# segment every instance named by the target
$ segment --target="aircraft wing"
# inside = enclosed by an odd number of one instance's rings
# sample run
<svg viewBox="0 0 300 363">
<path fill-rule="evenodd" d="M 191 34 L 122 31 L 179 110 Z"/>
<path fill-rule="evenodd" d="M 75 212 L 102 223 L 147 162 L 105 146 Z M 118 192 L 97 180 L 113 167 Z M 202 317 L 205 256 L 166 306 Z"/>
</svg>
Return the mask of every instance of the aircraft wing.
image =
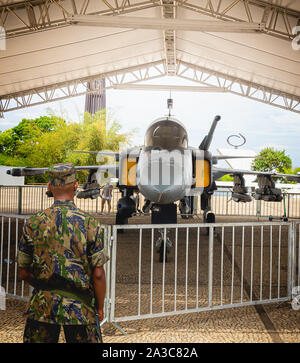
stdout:
<svg viewBox="0 0 300 363">
<path fill-rule="evenodd" d="M 7 170 L 7 174 L 8 174 L 12 176 L 26 176 L 41 175 L 45 174 L 48 170 L 48 168 L 49 167 L 43 168 L 18 167 L 20 168 L 12 168 L 9 170 Z M 99 171 L 107 171 L 114 175 L 116 177 L 118 177 L 118 171 L 119 167 L 116 163 L 111 165 L 99 165 L 79 166 L 75 166 L 75 170 L 78 171 L 83 170 L 92 171 L 90 170 Z"/>
<path fill-rule="evenodd" d="M 271 172 L 263 172 L 247 170 L 236 169 L 226 168 L 212 167 L 213 172 L 214 180 L 217 180 L 223 176 L 226 175 L 244 174 L 249 175 L 267 175 L 273 177 L 284 177 L 289 181 L 300 183 L 300 175 L 282 174 L 283 173 Z"/>
<path fill-rule="evenodd" d="M 256 156 L 238 156 L 222 155 L 213 155 L 213 158 L 217 160 L 235 159 L 243 159 L 256 158 Z"/>
</svg>

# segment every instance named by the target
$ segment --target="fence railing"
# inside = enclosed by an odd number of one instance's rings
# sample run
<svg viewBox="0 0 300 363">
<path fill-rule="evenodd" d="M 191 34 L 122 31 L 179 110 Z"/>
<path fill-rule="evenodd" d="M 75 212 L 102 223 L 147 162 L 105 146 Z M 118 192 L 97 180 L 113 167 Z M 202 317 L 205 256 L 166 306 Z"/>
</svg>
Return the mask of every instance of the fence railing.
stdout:
<svg viewBox="0 0 300 363">
<path fill-rule="evenodd" d="M 30 292 L 30 288 L 28 284 L 18 278 L 17 259 L 18 243 L 20 239 L 23 225 L 27 217 L 25 216 L 18 216 L 1 214 L 0 217 L 0 286 L 4 288 L 5 292 L 8 297 L 12 297 L 23 300 L 27 300 Z"/>
<path fill-rule="evenodd" d="M 117 322 L 188 313 L 286 301 L 290 299 L 292 286 L 293 242 L 293 225 L 285 223 L 218 223 L 211 225 L 204 224 L 170 225 L 139 225 L 113 226 L 112 275 L 111 299 L 112 303 L 110 321 Z M 155 251 L 156 242 L 162 235 L 163 249 L 163 258 L 161 263 Z M 172 241 L 173 246 L 168 254 L 168 240 Z M 119 229 L 125 230 L 124 234 L 118 234 Z"/>
<path fill-rule="evenodd" d="M 293 287 L 300 286 L 300 223 L 269 222 L 261 223 L 241 223 L 193 224 L 163 225 L 140 225 L 104 226 L 104 245 L 110 257 L 109 261 L 105 266 L 107 285 L 105 308 L 105 321 L 115 323 L 125 321 L 252 305 L 286 301 L 291 299 Z M 28 216 L 16 216 L 0 214 L 0 286 L 4 287 L 7 296 L 27 300 L 30 293 L 29 285 L 18 279 L 17 253 L 18 243 L 21 236 L 23 224 Z"/>
<path fill-rule="evenodd" d="M 18 278 L 18 269 L 17 256 L 18 246 L 22 233 L 23 225 L 30 216 L 29 215 L 25 216 L 6 214 L 0 214 L 0 287 L 3 287 L 7 296 L 23 300 L 28 300 L 28 297 L 32 288 L 26 283 Z M 108 253 L 110 252 L 110 227 L 103 224 L 104 240 L 104 246 Z M 108 286 L 110 286 L 110 273 L 111 269 L 109 260 L 105 265 L 106 278 Z M 107 290 L 107 298 L 109 298 L 109 287 Z M 109 308 L 106 305 L 105 309 Z"/>
<path fill-rule="evenodd" d="M 268 202 L 254 200 L 249 203 L 237 203 L 232 200 L 230 191 L 216 191 L 212 197 L 212 202 L 211 204 L 212 210 L 216 215 L 266 217 L 272 216 L 275 217 L 281 217 L 284 213 L 284 203 L 285 203 L 286 215 L 289 218 L 300 218 L 300 194 L 293 194 L 289 193 L 285 194 L 285 202 Z M 38 212 L 51 206 L 53 202 L 53 198 L 48 198 L 46 194 L 47 186 L 29 186 L 0 186 L 0 213 L 20 214 L 30 215 Z M 79 199 L 75 197 L 75 203 L 81 209 L 89 213 L 101 213 L 101 198 L 93 199 Z M 117 201 L 121 198 L 121 194 L 118 189 L 114 189 L 111 202 L 111 213 L 116 213 L 117 209 Z M 200 204 L 200 196 L 194 199 L 194 215 L 202 215 Z M 144 202 L 144 199 L 141 195 L 140 200 L 140 209 Z M 105 203 L 104 212 L 109 212 Z"/>
<path fill-rule="evenodd" d="M 46 194 L 47 188 L 46 186 L 33 186 L 30 185 L 26 186 L 0 186 L 0 213 L 6 213 L 22 215 L 22 214 L 29 215 L 34 214 L 51 206 L 53 202 L 53 198 L 49 198 Z M 93 199 L 80 199 L 75 197 L 75 204 L 81 209 L 89 213 L 101 213 L 101 198 Z M 113 191 L 111 203 L 111 212 L 115 214 L 118 199 L 121 198 L 121 194 L 118 189 L 114 189 Z M 105 205 L 104 212 L 107 212 L 107 202 Z"/>
</svg>

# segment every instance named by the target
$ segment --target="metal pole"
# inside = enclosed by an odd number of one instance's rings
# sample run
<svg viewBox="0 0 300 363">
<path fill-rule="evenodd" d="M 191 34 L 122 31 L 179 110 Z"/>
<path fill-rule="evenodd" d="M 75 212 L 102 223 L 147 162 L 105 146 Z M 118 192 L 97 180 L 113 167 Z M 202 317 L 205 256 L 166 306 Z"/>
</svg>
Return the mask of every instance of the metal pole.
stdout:
<svg viewBox="0 0 300 363">
<path fill-rule="evenodd" d="M 14 295 L 16 295 L 17 279 L 17 260 L 18 244 L 18 220 L 16 217 L 16 228 L 15 245 L 15 263 L 14 261 L 15 268 L 14 275 L 15 273 L 14 280 Z"/>
<path fill-rule="evenodd" d="M 298 227 L 298 286 L 300 286 L 300 224 L 296 224 L 295 226 L 296 232 L 297 230 L 297 225 Z"/>
<path fill-rule="evenodd" d="M 104 226 L 104 247 L 109 255 L 109 260 L 104 266 L 106 278 L 106 282 L 108 287 L 106 290 L 105 307 L 105 318 L 108 318 L 110 313 L 110 299 L 111 293 L 110 286 L 111 288 L 110 279 L 110 269 L 111 249 L 111 226 Z"/>
<path fill-rule="evenodd" d="M 245 228 L 243 225 L 242 230 L 242 256 L 241 273 L 241 304 L 243 301 L 243 293 L 244 285 L 243 287 L 244 277 L 244 248 L 245 232 Z"/>
<path fill-rule="evenodd" d="M 252 225 L 251 236 L 251 278 L 250 295 L 250 300 L 252 303 L 253 295 L 253 252 L 254 236 L 254 228 Z"/>
<path fill-rule="evenodd" d="M 278 251 L 278 298 L 280 298 L 280 267 L 281 251 L 281 226 L 279 226 L 279 234 Z"/>
<path fill-rule="evenodd" d="M 44 193 L 44 189 L 45 191 L 44 187 L 41 187 L 41 212 L 43 209 L 43 205 Z"/>
<path fill-rule="evenodd" d="M 260 273 L 260 300 L 262 300 L 262 284 L 263 274 L 262 276 L 263 272 L 263 235 L 264 231 L 263 230 L 263 226 L 261 226 L 261 256 Z"/>
<path fill-rule="evenodd" d="M 257 208 L 256 213 L 257 217 L 260 217 L 261 215 L 261 200 L 257 200 L 259 201 L 256 201 L 256 206 Z"/>
<path fill-rule="evenodd" d="M 198 226 L 197 231 L 197 250 L 196 255 L 197 253 L 196 260 L 197 258 L 196 275 L 196 309 L 198 309 L 199 290 L 199 241 L 200 229 Z"/>
<path fill-rule="evenodd" d="M 11 218 L 9 218 L 8 221 L 9 225 L 8 223 L 8 244 L 7 261 L 7 274 L 6 289 L 7 294 L 9 291 L 9 274 L 10 256 L 10 251 L 11 233 Z"/>
<path fill-rule="evenodd" d="M 272 242 L 272 226 L 270 226 L 270 279 L 269 294 L 269 298 L 271 301 L 272 297 L 272 265 L 273 261 L 272 256 L 272 251 L 273 247 Z"/>
<path fill-rule="evenodd" d="M 208 265 L 209 269 L 208 270 L 208 307 L 210 307 L 212 306 L 212 302 L 213 276 L 213 251 L 214 233 L 214 229 L 213 227 L 209 227 L 209 248 Z"/>
<path fill-rule="evenodd" d="M 110 314 L 108 322 L 113 322 L 114 318 L 115 308 L 115 299 L 116 279 L 116 262 L 117 242 L 117 229 L 114 225 L 113 228 L 113 235 L 111 240 L 112 244 L 112 254 L 111 273 L 111 305 Z"/>
<path fill-rule="evenodd" d="M 289 298 L 291 298 L 291 296 L 293 285 L 293 267 L 294 263 L 293 256 L 293 248 L 294 232 L 293 234 L 295 224 L 290 224 L 289 228 L 288 241 L 288 279 L 287 283 L 288 285 L 288 289 L 287 293 Z"/>
<path fill-rule="evenodd" d="M 0 286 L 2 286 L 2 279 L 3 263 L 3 246 L 4 230 L 4 218 L 2 215 L 1 220 L 1 240 L 0 257 Z"/>
<path fill-rule="evenodd" d="M 222 228 L 222 235 L 221 252 L 221 291 L 220 293 L 221 305 L 223 305 L 223 285 L 224 267 L 224 225 Z"/>
<path fill-rule="evenodd" d="M 164 312 L 164 307 L 165 303 L 164 299 L 165 295 L 165 272 L 166 254 L 166 228 L 164 228 L 164 238 L 163 244 L 164 242 L 163 249 L 163 268 L 162 285 L 162 312 Z"/>
<path fill-rule="evenodd" d="M 233 303 L 233 299 L 234 283 L 234 271 L 235 253 L 235 228 L 233 225 L 232 230 L 232 273 L 231 290 L 231 304 Z"/>
<path fill-rule="evenodd" d="M 175 279 L 174 286 L 174 311 L 178 310 L 177 309 L 177 276 L 177 272 L 178 254 L 178 228 L 176 228 L 175 235 L 175 272 L 175 276 L 174 281 Z"/>
<path fill-rule="evenodd" d="M 189 251 L 189 228 L 187 228 L 186 231 L 186 271 L 185 288 L 185 310 L 189 309 L 188 308 L 188 269 Z"/>
<path fill-rule="evenodd" d="M 18 189 L 18 209 L 17 214 L 21 215 L 22 213 L 22 186 L 19 186 Z"/>
<path fill-rule="evenodd" d="M 153 267 L 154 249 L 154 228 L 152 228 L 151 231 L 151 263 L 150 288 L 150 314 L 152 314 L 153 306 Z"/>
<path fill-rule="evenodd" d="M 141 272 L 142 254 L 142 229 L 140 229 L 139 238 L 139 266 L 138 283 L 138 314 L 140 317 L 141 303 Z"/>
</svg>

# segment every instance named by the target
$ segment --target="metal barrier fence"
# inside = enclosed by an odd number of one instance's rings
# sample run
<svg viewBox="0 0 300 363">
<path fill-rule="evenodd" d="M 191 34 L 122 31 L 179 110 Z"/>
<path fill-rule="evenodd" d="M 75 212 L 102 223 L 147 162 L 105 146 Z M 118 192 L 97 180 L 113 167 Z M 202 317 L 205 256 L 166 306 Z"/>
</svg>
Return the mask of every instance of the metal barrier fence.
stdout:
<svg viewBox="0 0 300 363">
<path fill-rule="evenodd" d="M 117 323 L 124 321 L 229 308 L 291 300 L 293 287 L 300 286 L 300 223 L 269 222 L 265 223 L 232 223 L 200 224 L 104 226 L 104 245 L 111 259 L 105 266 L 107 282 L 107 290 L 105 306 L 105 322 Z M 17 249 L 24 222 L 28 216 L 16 216 L 0 214 L 0 286 L 4 287 L 7 296 L 27 300 L 30 293 L 29 285 L 18 279 L 17 270 Z M 157 252 L 157 240 L 162 243 L 162 256 Z"/>
<path fill-rule="evenodd" d="M 217 215 L 240 216 L 267 217 L 271 216 L 276 217 L 280 217 L 284 215 L 284 202 L 286 209 L 286 216 L 289 218 L 300 218 L 300 194 L 292 193 L 284 193 L 285 201 L 279 202 L 266 202 L 261 200 L 257 200 L 253 199 L 250 203 L 237 203 L 232 200 L 230 191 L 216 191 L 212 197 L 212 204 L 211 202 L 212 211 Z"/>
<path fill-rule="evenodd" d="M 28 185 L 19 187 L 7 186 L 0 186 L 0 213 L 23 214 L 27 215 L 36 213 L 51 206 L 53 199 L 46 196 L 47 186 L 32 186 Z M 272 216 L 277 217 L 281 217 L 284 213 L 283 203 L 258 201 L 254 200 L 249 203 L 237 203 L 231 200 L 231 191 L 216 191 L 212 198 L 212 210 L 216 215 L 266 217 Z M 300 194 L 295 194 L 287 193 L 285 195 L 286 213 L 288 218 L 300 218 Z M 75 202 L 80 209 L 90 213 L 100 213 L 101 209 L 101 199 L 99 198 L 93 200 L 89 199 L 79 199 L 75 197 Z M 111 212 L 116 214 L 117 208 L 117 201 L 121 198 L 121 194 L 118 189 L 114 189 L 111 204 Z M 196 197 L 194 204 L 194 214 L 198 215 L 202 214 L 200 206 L 200 198 Z M 140 206 L 144 204 L 144 199 L 142 195 L 140 198 Z M 104 212 L 107 213 L 107 204 L 105 204 Z"/>
<path fill-rule="evenodd" d="M 21 236 L 23 225 L 28 216 L 18 216 L 1 214 L 0 219 L 0 286 L 4 288 L 5 292 L 8 297 L 12 297 L 23 300 L 27 300 L 30 293 L 30 288 L 28 284 L 18 278 L 17 267 L 17 255 L 18 243 Z"/>
<path fill-rule="evenodd" d="M 53 199 L 46 196 L 47 186 L 26 185 L 28 186 L 0 186 L 0 213 L 6 213 L 22 215 L 22 214 L 31 215 L 50 207 L 53 203 Z M 93 199 L 79 199 L 75 197 L 74 200 L 77 206 L 81 209 L 89 213 L 100 213 L 101 209 L 101 198 Z M 118 199 L 121 198 L 121 194 L 118 189 L 114 189 L 111 202 L 111 212 L 115 214 Z M 107 212 L 107 202 L 105 205 L 104 212 Z"/>
<path fill-rule="evenodd" d="M 112 233 L 113 239 L 111 285 L 111 298 L 110 321 L 117 323 L 123 321 L 165 316 L 267 303 L 288 301 L 291 297 L 292 286 L 294 286 L 292 272 L 294 264 L 293 255 L 293 224 L 285 223 L 218 223 L 213 225 L 203 224 L 169 225 L 137 225 L 113 226 Z M 164 257 L 168 255 L 168 260 L 160 263 L 155 251 L 155 242 L 162 235 Z M 174 243 L 169 255 L 167 254 L 168 239 Z M 124 230 L 125 234 L 117 234 L 120 229 Z M 205 233 L 209 230 L 208 237 Z"/>
<path fill-rule="evenodd" d="M 298 287 L 298 295 L 300 295 L 300 222 L 296 222 L 294 225 L 294 244 L 292 256 L 293 262 L 294 260 L 292 275 L 293 287 Z"/>
</svg>

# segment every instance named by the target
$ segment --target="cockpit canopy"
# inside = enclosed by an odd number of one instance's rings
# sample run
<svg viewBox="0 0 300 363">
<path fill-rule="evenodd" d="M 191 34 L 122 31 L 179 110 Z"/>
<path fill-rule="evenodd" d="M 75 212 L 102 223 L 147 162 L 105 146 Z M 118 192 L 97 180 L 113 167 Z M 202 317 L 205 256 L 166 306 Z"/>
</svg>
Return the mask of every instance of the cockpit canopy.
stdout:
<svg viewBox="0 0 300 363">
<path fill-rule="evenodd" d="M 165 149 L 169 150 L 179 148 L 187 148 L 188 140 L 187 133 L 183 125 L 176 120 L 172 119 L 160 119 L 153 122 L 149 127 L 146 132 L 145 139 L 145 146 L 149 148 Z"/>
</svg>

